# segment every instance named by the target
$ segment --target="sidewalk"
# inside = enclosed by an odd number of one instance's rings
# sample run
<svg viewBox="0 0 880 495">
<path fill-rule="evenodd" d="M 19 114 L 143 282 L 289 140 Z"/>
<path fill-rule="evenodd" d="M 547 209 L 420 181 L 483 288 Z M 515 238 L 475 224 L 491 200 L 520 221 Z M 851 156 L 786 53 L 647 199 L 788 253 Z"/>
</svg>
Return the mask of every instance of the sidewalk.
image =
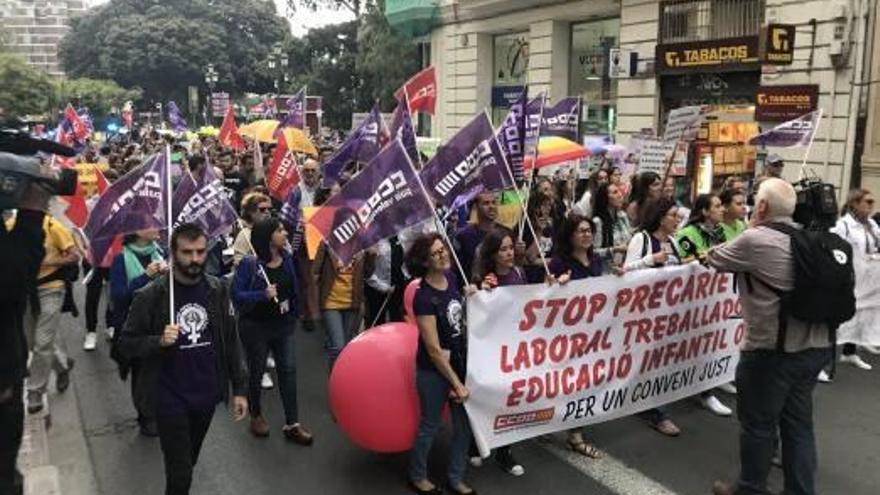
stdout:
<svg viewBox="0 0 880 495">
<path fill-rule="evenodd" d="M 49 423 L 48 415 L 45 410 L 37 414 L 26 414 L 25 421 L 24 434 L 20 451 L 18 465 L 25 478 L 24 495 L 60 495 L 58 469 L 50 464 L 47 427 Z"/>
</svg>

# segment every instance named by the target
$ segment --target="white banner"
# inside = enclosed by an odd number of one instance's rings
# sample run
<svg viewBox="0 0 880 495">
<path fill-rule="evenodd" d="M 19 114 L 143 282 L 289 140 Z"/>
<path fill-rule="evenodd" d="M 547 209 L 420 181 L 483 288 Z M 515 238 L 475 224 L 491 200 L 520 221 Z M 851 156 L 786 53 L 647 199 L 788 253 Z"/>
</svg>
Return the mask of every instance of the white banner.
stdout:
<svg viewBox="0 0 880 495">
<path fill-rule="evenodd" d="M 663 139 L 668 142 L 685 141 L 693 141 L 696 137 L 706 115 L 711 108 L 707 106 L 686 106 L 669 111 Z"/>
<path fill-rule="evenodd" d="M 733 380 L 745 329 L 738 297 L 733 291 L 732 277 L 695 264 L 575 281 L 563 286 L 534 285 L 505 287 L 479 292 L 468 299 L 468 372 L 466 384 L 471 394 L 465 403 L 480 452 L 536 436 L 622 417 L 690 396 Z"/>
<path fill-rule="evenodd" d="M 672 176 L 682 176 L 686 174 L 688 154 L 688 143 L 683 141 L 677 142 L 667 142 L 657 139 L 646 139 L 642 140 L 639 160 L 638 173 L 655 172 L 662 177 L 666 174 L 666 169 L 670 157 L 675 153 L 669 173 Z"/>
</svg>

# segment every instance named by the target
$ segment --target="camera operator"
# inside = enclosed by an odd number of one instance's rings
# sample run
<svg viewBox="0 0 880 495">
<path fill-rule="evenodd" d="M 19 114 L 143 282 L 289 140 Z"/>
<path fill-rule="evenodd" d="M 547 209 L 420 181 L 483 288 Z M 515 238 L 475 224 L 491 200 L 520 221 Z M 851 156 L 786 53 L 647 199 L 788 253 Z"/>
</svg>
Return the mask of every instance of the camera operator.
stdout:
<svg viewBox="0 0 880 495">
<path fill-rule="evenodd" d="M 781 433 L 785 484 L 784 493 L 815 494 L 815 477 L 817 458 L 812 417 L 812 396 L 817 374 L 831 359 L 832 354 L 828 337 L 829 331 L 825 324 L 812 324 L 786 316 L 785 323 L 780 327 L 781 300 L 778 291 L 792 291 L 795 279 L 794 260 L 789 236 L 767 225 L 774 222 L 797 227 L 792 218 L 797 201 L 796 192 L 790 184 L 778 178 L 767 178 L 760 184 L 755 201 L 756 205 L 749 228 L 733 241 L 712 249 L 708 254 L 708 265 L 720 270 L 737 273 L 740 287 L 750 287 L 740 293 L 747 330 L 740 361 L 736 371 L 736 385 L 738 389 L 738 416 L 741 424 L 740 443 L 741 472 L 734 486 L 716 481 L 712 492 L 717 495 L 767 493 L 767 482 L 778 428 Z M 776 346 L 780 334 L 785 336 L 782 348 Z"/>
<path fill-rule="evenodd" d="M 20 493 L 22 479 L 15 466 L 23 431 L 23 384 L 26 372 L 27 346 L 23 330 L 23 318 L 28 295 L 35 287 L 38 272 L 45 253 L 43 245 L 44 241 L 43 224 L 46 210 L 51 193 L 36 182 L 31 182 L 18 204 L 15 226 L 10 230 L 0 228 L 0 287 L 0 495 Z M 6 160 L 25 160 L 13 155 L 0 153 L 0 166 Z"/>
</svg>

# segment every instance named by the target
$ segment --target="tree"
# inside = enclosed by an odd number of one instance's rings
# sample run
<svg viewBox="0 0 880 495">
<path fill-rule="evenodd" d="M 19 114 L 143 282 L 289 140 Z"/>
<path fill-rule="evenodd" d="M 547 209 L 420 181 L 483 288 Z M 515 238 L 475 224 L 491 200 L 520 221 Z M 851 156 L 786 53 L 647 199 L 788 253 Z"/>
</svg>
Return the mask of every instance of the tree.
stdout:
<svg viewBox="0 0 880 495">
<path fill-rule="evenodd" d="M 114 80 L 123 86 L 139 86 L 143 88 L 145 98 L 160 101 L 185 98 L 187 86 L 205 87 L 204 78 L 206 67 L 212 63 L 219 76 L 219 88 L 235 93 L 246 91 L 264 92 L 272 89 L 273 78 L 268 69 L 267 58 L 274 44 L 288 42 L 290 35 L 286 21 L 277 15 L 272 0 L 112 0 L 73 21 L 71 30 L 60 45 L 59 54 L 66 72 L 75 76 Z"/>
<path fill-rule="evenodd" d="M 87 107 L 93 115 L 102 115 L 110 113 L 114 108 L 119 109 L 129 100 L 135 102 L 141 99 L 142 92 L 141 88 L 127 89 L 121 87 L 113 81 L 81 78 L 77 79 L 57 79 L 53 81 L 53 96 L 59 108 L 68 102 L 72 102 L 78 107 Z"/>
<path fill-rule="evenodd" d="M 384 109 L 392 108 L 396 103 L 393 94 L 408 78 L 420 69 L 420 58 L 418 46 L 410 40 L 395 33 L 390 27 L 381 10 L 381 5 L 372 5 L 367 8 L 367 13 L 363 18 L 358 34 L 358 46 L 357 71 L 362 79 L 365 93 L 364 97 L 373 100 L 380 100 Z"/>
<path fill-rule="evenodd" d="M 49 109 L 49 99 L 52 92 L 52 87 L 48 75 L 44 72 L 29 66 L 24 59 L 12 55 L 0 54 L 0 89 L 0 108 L 3 114 L 17 116 L 46 114 Z"/>
</svg>

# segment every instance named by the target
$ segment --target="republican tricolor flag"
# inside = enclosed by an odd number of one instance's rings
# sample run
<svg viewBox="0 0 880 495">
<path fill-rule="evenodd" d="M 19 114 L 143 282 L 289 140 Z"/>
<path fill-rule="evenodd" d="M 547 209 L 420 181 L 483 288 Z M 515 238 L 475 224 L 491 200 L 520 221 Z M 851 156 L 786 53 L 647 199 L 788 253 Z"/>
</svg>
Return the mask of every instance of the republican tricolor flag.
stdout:
<svg viewBox="0 0 880 495">
<path fill-rule="evenodd" d="M 72 105 L 68 104 L 65 110 L 65 118 L 71 127 L 74 138 L 79 141 L 85 140 L 89 134 L 89 130 L 87 125 L 81 118 Z"/>
</svg>

